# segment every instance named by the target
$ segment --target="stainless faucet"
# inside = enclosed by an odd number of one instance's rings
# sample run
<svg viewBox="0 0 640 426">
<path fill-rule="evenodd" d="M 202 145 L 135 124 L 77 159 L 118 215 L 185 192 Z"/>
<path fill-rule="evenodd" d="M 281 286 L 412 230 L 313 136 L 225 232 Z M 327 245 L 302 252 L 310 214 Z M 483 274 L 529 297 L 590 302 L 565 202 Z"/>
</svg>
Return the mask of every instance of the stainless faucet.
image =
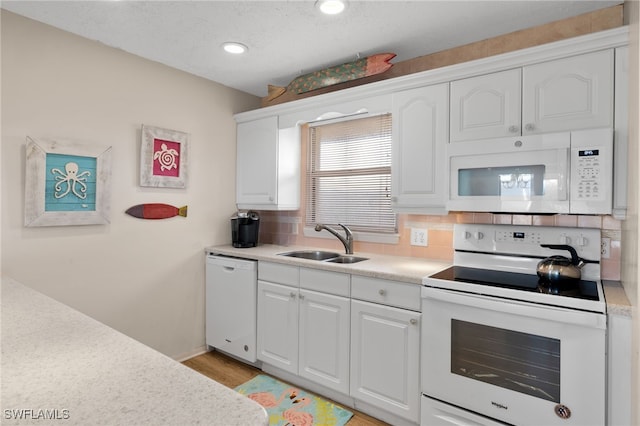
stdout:
<svg viewBox="0 0 640 426">
<path fill-rule="evenodd" d="M 341 241 L 345 248 L 346 254 L 353 254 L 353 235 L 351 230 L 346 226 L 342 224 L 337 224 L 345 230 L 346 238 L 341 236 L 338 232 L 331 228 L 325 225 L 321 224 L 316 224 L 315 231 L 319 232 L 325 229 L 335 236 Z"/>
</svg>

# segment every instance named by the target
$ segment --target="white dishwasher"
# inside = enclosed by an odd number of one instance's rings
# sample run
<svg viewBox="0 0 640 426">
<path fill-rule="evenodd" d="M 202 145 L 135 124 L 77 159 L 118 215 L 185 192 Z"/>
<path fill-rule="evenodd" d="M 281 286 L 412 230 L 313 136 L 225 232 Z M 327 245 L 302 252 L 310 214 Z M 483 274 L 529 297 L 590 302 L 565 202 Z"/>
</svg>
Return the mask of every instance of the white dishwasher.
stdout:
<svg viewBox="0 0 640 426">
<path fill-rule="evenodd" d="M 256 261 L 227 257 L 208 252 L 206 259 L 206 344 L 226 353 L 253 363 L 256 363 L 256 333 L 257 265 Z"/>
</svg>

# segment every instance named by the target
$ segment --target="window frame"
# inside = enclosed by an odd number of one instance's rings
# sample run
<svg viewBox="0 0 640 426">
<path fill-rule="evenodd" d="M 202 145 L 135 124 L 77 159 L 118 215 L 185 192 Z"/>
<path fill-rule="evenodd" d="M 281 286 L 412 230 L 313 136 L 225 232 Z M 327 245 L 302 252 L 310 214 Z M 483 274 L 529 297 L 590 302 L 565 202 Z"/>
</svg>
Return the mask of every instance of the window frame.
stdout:
<svg viewBox="0 0 640 426">
<path fill-rule="evenodd" d="M 391 113 L 379 115 L 369 115 L 357 117 L 347 117 L 340 119 L 312 123 L 308 123 L 306 143 L 307 147 L 306 164 L 305 202 L 304 229 L 304 237 L 319 237 L 336 238 L 325 233 L 317 233 L 314 229 L 315 223 L 323 220 L 317 218 L 318 211 L 317 206 L 318 198 L 315 183 L 318 179 L 336 177 L 367 177 L 384 176 L 385 181 L 383 190 L 379 185 L 375 192 L 379 208 L 383 211 L 385 204 L 388 209 L 381 217 L 379 224 L 375 226 L 359 223 L 343 223 L 353 229 L 355 240 L 385 243 L 397 243 L 399 239 L 398 229 L 399 223 L 398 215 L 391 207 L 391 187 L 392 171 L 391 167 L 392 141 L 391 126 L 392 120 Z M 330 138 L 318 140 L 315 133 L 320 128 L 340 123 L 344 125 L 346 121 L 352 122 L 365 119 L 369 121 L 363 123 L 363 129 L 370 125 L 374 124 L 386 140 L 381 144 L 375 144 L 383 147 L 383 154 L 388 157 L 388 164 L 373 164 L 369 167 L 351 167 L 328 169 L 323 169 L 320 162 L 323 158 L 318 153 L 318 144 L 327 143 L 334 143 L 340 139 Z M 361 135 L 355 134 L 347 134 L 342 142 L 356 142 L 361 143 L 367 139 L 365 130 Z M 321 222 L 335 227 L 338 223 L 330 223 L 340 219 Z M 381 139 L 378 135 L 372 139 Z M 375 153 L 373 148 L 368 152 Z M 359 188 L 354 185 L 352 189 Z M 358 206 L 362 212 L 362 206 Z M 347 185 L 346 190 L 350 189 Z"/>
</svg>

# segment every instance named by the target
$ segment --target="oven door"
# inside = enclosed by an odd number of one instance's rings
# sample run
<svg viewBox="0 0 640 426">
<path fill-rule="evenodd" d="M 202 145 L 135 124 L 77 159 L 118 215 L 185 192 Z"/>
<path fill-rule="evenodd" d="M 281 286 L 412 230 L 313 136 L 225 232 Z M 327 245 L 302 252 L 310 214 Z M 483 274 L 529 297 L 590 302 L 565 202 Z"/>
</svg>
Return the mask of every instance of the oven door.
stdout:
<svg viewBox="0 0 640 426">
<path fill-rule="evenodd" d="M 605 349 L 606 315 L 563 309 L 427 287 L 423 287 L 422 360 L 422 390 L 426 396 L 508 423 L 520 425 L 602 425 L 605 421 Z"/>
<path fill-rule="evenodd" d="M 450 169 L 450 187 L 447 208 L 453 211 L 523 212 L 536 213 L 568 213 L 570 208 L 568 192 L 569 188 L 569 157 L 571 138 L 570 132 L 561 133 L 454 143 L 449 144 L 447 149 Z"/>
</svg>

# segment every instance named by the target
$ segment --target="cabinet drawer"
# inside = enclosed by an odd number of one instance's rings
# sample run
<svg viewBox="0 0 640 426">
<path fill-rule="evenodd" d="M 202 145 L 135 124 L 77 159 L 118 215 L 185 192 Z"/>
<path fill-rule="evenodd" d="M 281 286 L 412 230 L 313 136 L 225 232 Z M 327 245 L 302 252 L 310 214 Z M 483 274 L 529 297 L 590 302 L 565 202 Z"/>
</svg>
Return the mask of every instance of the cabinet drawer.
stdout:
<svg viewBox="0 0 640 426">
<path fill-rule="evenodd" d="M 350 274 L 307 268 L 300 268 L 300 287 L 306 289 L 318 291 L 320 292 L 349 297 L 350 281 Z"/>
<path fill-rule="evenodd" d="M 294 286 L 298 287 L 299 281 L 299 267 L 296 266 L 260 261 L 258 265 L 258 279 L 261 280 L 276 283 Z"/>
<path fill-rule="evenodd" d="M 369 301 L 376 303 L 404 308 L 416 311 L 421 311 L 421 305 L 420 292 L 421 286 L 417 284 L 409 284 L 396 281 L 353 275 L 351 281 L 351 298 Z"/>
</svg>

